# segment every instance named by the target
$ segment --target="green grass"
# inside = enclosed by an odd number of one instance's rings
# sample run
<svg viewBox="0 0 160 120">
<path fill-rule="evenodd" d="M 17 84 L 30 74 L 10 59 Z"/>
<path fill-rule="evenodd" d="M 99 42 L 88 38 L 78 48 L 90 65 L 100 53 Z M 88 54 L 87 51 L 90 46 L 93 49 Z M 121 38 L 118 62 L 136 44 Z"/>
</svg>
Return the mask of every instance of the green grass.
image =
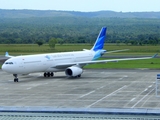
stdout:
<svg viewBox="0 0 160 120">
<path fill-rule="evenodd" d="M 129 69 L 142 68 L 156 69 L 160 69 L 160 59 L 158 58 L 153 58 L 153 59 L 137 60 L 124 61 L 114 62 L 110 62 L 103 64 L 93 64 L 85 66 L 85 68 L 95 68 L 99 69 L 101 68 L 116 69 L 123 69 L 121 68 L 125 69 Z"/>
<path fill-rule="evenodd" d="M 13 44 L 5 45 L 1 44 L 0 47 L 0 54 L 4 54 L 7 51 L 12 54 L 20 55 L 21 54 L 29 54 L 46 53 L 59 52 L 76 51 L 84 49 L 91 49 L 92 46 L 89 44 L 74 44 L 56 45 L 55 49 L 50 49 L 48 45 L 46 44 L 39 47 L 37 44 Z M 124 54 L 125 52 L 126 56 L 128 54 L 144 54 L 159 53 L 160 51 L 160 46 L 135 46 L 119 45 L 119 46 L 115 44 L 105 44 L 104 49 L 108 50 L 109 51 L 123 49 L 130 49 L 129 51 L 114 53 L 115 54 Z"/>
<path fill-rule="evenodd" d="M 20 44 L 22 45 L 17 44 L 5 45 L 1 44 L 0 47 L 0 54 L 4 54 L 7 50 L 10 54 L 18 55 L 25 54 L 31 54 L 46 53 L 62 52 L 72 51 L 76 51 L 81 50 L 84 48 L 90 49 L 91 47 L 90 45 L 78 44 L 61 45 L 56 45 L 55 49 L 51 49 L 49 46 L 49 45 L 46 44 L 39 47 L 37 44 Z"/>
</svg>

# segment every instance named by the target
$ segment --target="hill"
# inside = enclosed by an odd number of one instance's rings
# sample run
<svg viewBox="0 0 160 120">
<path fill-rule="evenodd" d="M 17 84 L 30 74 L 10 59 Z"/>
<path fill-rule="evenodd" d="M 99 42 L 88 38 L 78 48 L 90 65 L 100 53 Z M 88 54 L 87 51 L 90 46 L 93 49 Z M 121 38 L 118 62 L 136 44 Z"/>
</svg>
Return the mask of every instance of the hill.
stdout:
<svg viewBox="0 0 160 120">
<path fill-rule="evenodd" d="M 0 9 L 0 18 L 22 18 L 39 17 L 56 17 L 60 16 L 65 17 L 87 17 L 91 18 L 95 17 L 112 18 L 160 18 L 160 12 L 122 12 L 106 11 L 89 12 L 67 11 L 63 11 L 49 10 L 18 10 L 12 10 Z"/>
</svg>

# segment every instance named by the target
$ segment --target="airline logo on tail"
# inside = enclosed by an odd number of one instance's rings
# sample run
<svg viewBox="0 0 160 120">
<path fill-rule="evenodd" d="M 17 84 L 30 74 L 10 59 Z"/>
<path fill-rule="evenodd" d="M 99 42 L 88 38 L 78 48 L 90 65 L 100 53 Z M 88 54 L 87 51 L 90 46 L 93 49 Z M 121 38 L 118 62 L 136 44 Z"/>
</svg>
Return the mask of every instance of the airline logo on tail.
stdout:
<svg viewBox="0 0 160 120">
<path fill-rule="evenodd" d="M 100 32 L 94 45 L 91 50 L 92 50 L 96 53 L 95 54 L 92 60 L 95 60 L 101 57 L 106 51 L 107 50 L 103 50 L 103 48 L 105 41 L 107 28 L 105 27 L 103 27 Z"/>
<path fill-rule="evenodd" d="M 106 27 L 103 27 L 100 32 L 94 45 L 92 49 L 94 51 L 102 50 L 104 45 L 104 41 L 106 37 L 106 33 L 107 29 Z"/>
</svg>

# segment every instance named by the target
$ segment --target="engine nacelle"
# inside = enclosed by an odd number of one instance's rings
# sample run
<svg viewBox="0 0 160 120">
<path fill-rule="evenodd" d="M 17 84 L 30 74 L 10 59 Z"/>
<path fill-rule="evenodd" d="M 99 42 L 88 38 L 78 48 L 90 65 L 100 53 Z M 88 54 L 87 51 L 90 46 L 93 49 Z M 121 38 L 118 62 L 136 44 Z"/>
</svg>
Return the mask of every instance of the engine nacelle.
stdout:
<svg viewBox="0 0 160 120">
<path fill-rule="evenodd" d="M 82 74 L 83 73 L 83 69 L 80 69 L 82 68 L 75 66 L 71 66 L 73 67 L 68 67 L 65 71 L 65 73 L 66 75 L 71 77 L 75 77 Z"/>
</svg>

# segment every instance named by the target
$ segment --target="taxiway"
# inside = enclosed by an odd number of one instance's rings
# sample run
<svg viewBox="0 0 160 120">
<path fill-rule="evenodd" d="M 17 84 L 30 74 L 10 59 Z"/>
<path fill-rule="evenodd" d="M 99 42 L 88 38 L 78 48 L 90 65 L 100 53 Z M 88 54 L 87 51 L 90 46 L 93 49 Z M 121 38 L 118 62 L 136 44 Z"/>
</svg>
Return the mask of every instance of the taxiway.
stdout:
<svg viewBox="0 0 160 120">
<path fill-rule="evenodd" d="M 44 78 L 42 73 L 36 73 L 25 76 L 19 76 L 19 82 L 15 83 L 13 80 L 13 76 L 0 70 L 0 106 L 9 107 L 17 106 L 18 107 L 28 106 L 33 107 L 43 107 L 66 108 L 147 108 L 156 109 L 160 108 L 160 98 L 156 97 L 155 90 L 156 75 L 160 72 L 159 70 L 137 69 L 135 70 L 112 70 L 104 69 L 98 70 L 90 69 L 86 69 L 82 75 L 82 77 L 77 79 L 67 78 L 63 72 L 55 73 L 55 76 L 51 78 Z"/>
</svg>

